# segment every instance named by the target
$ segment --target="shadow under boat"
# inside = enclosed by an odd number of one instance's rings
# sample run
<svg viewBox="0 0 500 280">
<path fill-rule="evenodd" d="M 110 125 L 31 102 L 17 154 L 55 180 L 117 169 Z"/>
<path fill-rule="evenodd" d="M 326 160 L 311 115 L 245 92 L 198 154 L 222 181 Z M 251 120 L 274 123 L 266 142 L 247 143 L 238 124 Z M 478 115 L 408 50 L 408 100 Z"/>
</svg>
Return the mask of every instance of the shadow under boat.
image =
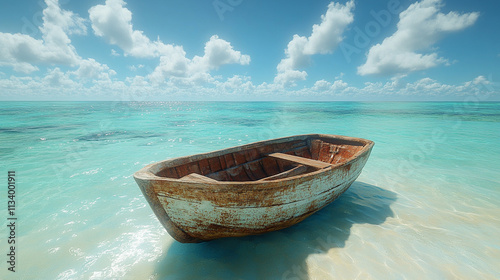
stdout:
<svg viewBox="0 0 500 280">
<path fill-rule="evenodd" d="M 186 244 L 175 242 L 167 249 L 157 266 L 155 272 L 156 279 L 308 279 L 306 259 L 311 254 L 325 253 L 332 248 L 343 248 L 349 237 L 351 228 L 355 224 L 369 224 L 378 225 L 384 223 L 388 217 L 394 217 L 390 205 L 398 198 L 395 193 L 376 186 L 356 181 L 345 193 L 332 203 L 297 225 L 281 230 L 260 235 L 235 238 L 223 238 L 204 243 Z"/>
</svg>

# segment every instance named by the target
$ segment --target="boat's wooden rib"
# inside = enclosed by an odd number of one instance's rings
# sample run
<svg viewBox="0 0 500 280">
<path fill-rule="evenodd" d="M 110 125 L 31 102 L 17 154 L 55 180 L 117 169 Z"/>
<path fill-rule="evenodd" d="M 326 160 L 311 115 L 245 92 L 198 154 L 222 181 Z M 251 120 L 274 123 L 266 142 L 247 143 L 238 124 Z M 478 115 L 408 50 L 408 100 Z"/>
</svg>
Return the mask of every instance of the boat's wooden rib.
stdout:
<svg viewBox="0 0 500 280">
<path fill-rule="evenodd" d="M 289 170 L 279 173 L 278 174 L 263 178 L 256 181 L 267 181 L 285 178 L 294 176 L 299 175 L 305 173 L 308 169 L 308 167 L 304 165 L 299 165 Z"/>
<path fill-rule="evenodd" d="M 321 161 L 309 159 L 292 155 L 288 154 L 280 153 L 274 153 L 269 155 L 269 156 L 274 158 L 291 162 L 309 166 L 314 167 L 320 169 L 324 168 L 331 167 L 331 164 Z"/>
<path fill-rule="evenodd" d="M 359 175 L 369 156 L 374 143 L 368 140 L 343 136 L 314 134 L 293 136 L 258 142 L 208 153 L 176 158 L 150 164 L 134 174 L 135 179 L 149 204 L 160 221 L 172 237 L 181 242 L 188 243 L 201 242 L 223 237 L 240 236 L 263 233 L 288 227 L 304 219 L 328 204 L 344 192 Z"/>
</svg>

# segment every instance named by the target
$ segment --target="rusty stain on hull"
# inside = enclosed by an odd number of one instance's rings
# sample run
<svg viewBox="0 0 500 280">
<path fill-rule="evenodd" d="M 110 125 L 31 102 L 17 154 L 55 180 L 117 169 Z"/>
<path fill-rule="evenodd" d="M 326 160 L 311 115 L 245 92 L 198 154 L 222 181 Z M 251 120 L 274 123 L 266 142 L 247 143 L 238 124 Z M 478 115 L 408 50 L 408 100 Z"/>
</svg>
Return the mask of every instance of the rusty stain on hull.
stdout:
<svg viewBox="0 0 500 280">
<path fill-rule="evenodd" d="M 172 237 L 183 243 L 201 242 L 224 237 L 233 237 L 264 233 L 289 227 L 303 220 L 330 203 L 347 190 L 360 174 L 369 156 L 374 143 L 364 139 L 334 135 L 310 134 L 268 140 L 212 152 L 167 160 L 148 165 L 134 174 L 134 178 L 157 217 Z"/>
</svg>

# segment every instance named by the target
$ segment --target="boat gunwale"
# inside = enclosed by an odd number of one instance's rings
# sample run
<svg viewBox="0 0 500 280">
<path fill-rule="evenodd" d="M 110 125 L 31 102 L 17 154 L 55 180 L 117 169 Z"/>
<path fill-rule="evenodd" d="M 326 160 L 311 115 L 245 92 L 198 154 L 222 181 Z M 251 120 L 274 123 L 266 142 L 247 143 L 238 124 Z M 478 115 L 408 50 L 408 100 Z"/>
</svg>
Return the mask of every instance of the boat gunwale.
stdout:
<svg viewBox="0 0 500 280">
<path fill-rule="evenodd" d="M 280 182 L 302 179 L 350 164 L 364 154 L 369 152 L 374 145 L 373 141 L 361 138 L 338 135 L 324 134 L 303 134 L 259 141 L 241 145 L 213 151 L 168 159 L 152 163 L 145 166 L 134 174 L 135 178 L 143 180 L 165 181 L 182 185 L 188 185 L 192 187 L 209 188 L 213 186 L 257 185 L 261 185 L 264 187 L 278 187 Z M 174 161 L 187 161 L 194 158 L 191 162 L 196 160 L 208 158 L 219 155 L 235 152 L 239 150 L 245 150 L 255 148 L 263 145 L 296 140 L 306 140 L 309 138 L 323 138 L 336 139 L 355 142 L 362 144 L 363 148 L 358 151 L 345 161 L 327 167 L 303 174 L 300 174 L 289 177 L 265 181 L 219 181 L 210 183 L 184 180 L 173 178 L 158 176 L 152 171 L 153 168 L 167 164 Z"/>
</svg>

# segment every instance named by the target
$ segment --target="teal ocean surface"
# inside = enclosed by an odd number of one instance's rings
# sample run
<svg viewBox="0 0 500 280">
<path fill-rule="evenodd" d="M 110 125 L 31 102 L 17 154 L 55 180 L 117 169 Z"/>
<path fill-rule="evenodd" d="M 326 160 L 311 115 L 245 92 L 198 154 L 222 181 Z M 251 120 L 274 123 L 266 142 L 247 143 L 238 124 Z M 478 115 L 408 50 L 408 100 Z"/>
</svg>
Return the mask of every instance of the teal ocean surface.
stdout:
<svg viewBox="0 0 500 280">
<path fill-rule="evenodd" d="M 257 102 L 253 103 L 194 102 L 0 102 L 0 162 L 3 185 L 0 197 L 2 225 L 0 243 L 0 279 L 500 279 L 500 103 L 362 103 L 356 102 L 306 103 Z M 339 134 L 370 139 L 376 143 L 371 156 L 357 181 L 339 199 L 296 226 L 264 235 L 224 239 L 198 244 L 182 244 L 172 239 L 157 220 L 132 177 L 133 173 L 149 163 L 169 158 L 216 150 L 260 140 L 307 133 Z M 15 272 L 9 270 L 7 173 L 15 170 L 16 185 Z"/>
</svg>

